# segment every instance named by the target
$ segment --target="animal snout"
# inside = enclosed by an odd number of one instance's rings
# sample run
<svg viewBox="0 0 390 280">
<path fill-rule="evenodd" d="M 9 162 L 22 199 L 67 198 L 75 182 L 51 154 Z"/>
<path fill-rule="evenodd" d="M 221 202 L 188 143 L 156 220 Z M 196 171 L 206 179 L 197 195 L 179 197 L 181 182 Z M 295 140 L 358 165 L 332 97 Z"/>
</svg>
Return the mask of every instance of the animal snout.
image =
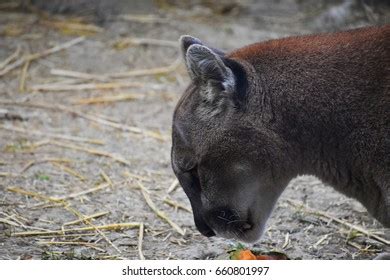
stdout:
<svg viewBox="0 0 390 280">
<path fill-rule="evenodd" d="M 229 208 L 219 208 L 213 210 L 208 213 L 206 218 L 210 225 L 215 231 L 220 232 L 234 232 L 243 233 L 248 230 L 252 229 L 253 225 L 249 220 L 247 216 L 237 210 Z"/>
</svg>

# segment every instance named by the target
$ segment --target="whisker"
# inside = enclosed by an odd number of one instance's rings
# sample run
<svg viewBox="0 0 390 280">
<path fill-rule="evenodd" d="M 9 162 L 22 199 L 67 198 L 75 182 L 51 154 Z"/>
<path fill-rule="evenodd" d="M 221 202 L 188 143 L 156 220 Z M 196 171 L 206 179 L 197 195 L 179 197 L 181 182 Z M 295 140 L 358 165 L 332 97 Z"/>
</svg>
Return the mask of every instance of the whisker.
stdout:
<svg viewBox="0 0 390 280">
<path fill-rule="evenodd" d="M 218 216 L 216 217 L 218 218 L 225 221 L 229 222 L 232 221 L 224 217 Z"/>
<path fill-rule="evenodd" d="M 236 219 L 238 220 L 230 220 L 227 224 L 235 223 L 236 222 L 249 222 L 246 220 L 240 220 Z"/>
</svg>

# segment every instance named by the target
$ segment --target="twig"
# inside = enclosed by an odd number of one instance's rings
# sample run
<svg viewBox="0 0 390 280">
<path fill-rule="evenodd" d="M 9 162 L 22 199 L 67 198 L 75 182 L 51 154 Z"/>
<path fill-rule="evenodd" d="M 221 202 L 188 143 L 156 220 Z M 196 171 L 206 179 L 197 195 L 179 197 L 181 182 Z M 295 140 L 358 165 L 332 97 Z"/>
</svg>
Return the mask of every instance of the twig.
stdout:
<svg viewBox="0 0 390 280">
<path fill-rule="evenodd" d="M 138 245 L 138 250 L 139 256 L 141 260 L 145 260 L 145 258 L 143 254 L 142 250 L 144 230 L 144 224 L 142 223 L 140 223 L 139 228 Z"/>
<path fill-rule="evenodd" d="M 12 236 L 19 237 L 35 236 L 44 235 L 64 235 L 67 233 L 83 232 L 88 231 L 94 231 L 95 229 L 102 230 L 108 230 L 115 231 L 125 229 L 139 228 L 140 224 L 141 223 L 120 223 L 116 224 L 111 224 L 103 225 L 92 227 L 93 226 L 87 227 L 76 228 L 59 230 L 37 231 L 32 231 L 16 232 L 12 234 Z"/>
<path fill-rule="evenodd" d="M 2 62 L 0 64 L 0 70 L 1 70 L 11 62 L 17 58 L 20 54 L 21 50 L 21 47 L 22 46 L 18 45 L 14 53 L 13 53 Z"/>
<path fill-rule="evenodd" d="M 344 226 L 355 230 L 365 235 L 369 238 L 374 239 L 389 246 L 390 245 L 390 241 L 383 238 L 375 234 L 371 233 L 367 230 L 361 227 L 357 226 L 335 217 L 327 213 L 320 211 L 312 209 L 304 205 L 299 203 L 292 200 L 287 200 L 287 202 L 296 207 L 304 209 L 307 212 L 315 215 L 324 217 L 328 219 L 336 222 Z"/>
<path fill-rule="evenodd" d="M 55 138 L 65 140 L 78 142 L 82 142 L 100 145 L 104 145 L 104 141 L 103 141 L 99 139 L 92 139 L 75 136 L 66 135 L 62 134 L 56 134 L 47 132 L 43 132 L 33 129 L 35 130 L 29 130 L 17 127 L 13 127 L 0 124 L 0 129 L 2 129 L 20 133 L 25 134 L 30 134 L 34 135 L 45 136 L 51 138 Z"/>
<path fill-rule="evenodd" d="M 24 56 L 13 63 L 9 65 L 0 71 L 0 76 L 2 76 L 6 74 L 16 68 L 22 65 L 28 61 L 32 61 L 49 55 L 60 51 L 68 48 L 77 44 L 81 42 L 86 38 L 82 37 L 79 37 L 77 38 L 72 40 L 48 49 L 44 50 L 44 51 Z"/>
<path fill-rule="evenodd" d="M 157 207 L 151 199 L 146 189 L 141 182 L 137 180 L 138 185 L 145 200 L 148 205 L 157 216 L 161 219 L 167 223 L 177 232 L 182 235 L 185 235 L 185 233 L 183 229 L 182 229 L 175 223 L 169 218 L 167 217 L 165 213 L 158 209 Z"/>
<path fill-rule="evenodd" d="M 104 212 L 100 212 L 90 215 L 84 215 L 84 218 L 79 219 L 68 222 L 63 224 L 63 226 L 65 226 L 74 225 L 85 221 L 86 220 L 91 220 L 96 218 L 101 217 L 110 213 L 111 212 L 105 211 Z"/>
<path fill-rule="evenodd" d="M 77 105 L 85 105 L 103 103 L 109 103 L 121 101 L 130 100 L 136 100 L 143 99 L 145 96 L 142 94 L 128 93 L 126 94 L 112 95 L 108 96 L 104 96 L 89 98 L 74 100 L 70 103 Z"/>
</svg>

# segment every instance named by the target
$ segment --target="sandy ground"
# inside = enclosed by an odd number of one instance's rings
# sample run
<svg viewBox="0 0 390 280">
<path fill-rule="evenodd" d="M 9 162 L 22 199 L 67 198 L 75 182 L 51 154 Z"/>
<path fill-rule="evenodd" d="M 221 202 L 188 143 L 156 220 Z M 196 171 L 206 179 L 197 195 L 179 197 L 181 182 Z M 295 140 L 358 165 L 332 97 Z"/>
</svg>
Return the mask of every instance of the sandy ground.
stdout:
<svg viewBox="0 0 390 280">
<path fill-rule="evenodd" d="M 226 5 L 191 5 L 183 3 L 174 8 L 171 1 L 144 1 L 135 8 L 124 5 L 120 12 L 133 17 L 119 16 L 116 11 L 102 19 L 93 15 L 79 17 L 46 15 L 38 10 L 23 12 L 17 9 L 0 9 L 0 63 L 21 47 L 14 60 L 57 46 L 81 36 L 86 36 L 82 41 L 61 51 L 31 60 L 0 76 L 0 259 L 139 259 L 141 250 L 146 259 L 189 259 L 226 258 L 228 250 L 236 246 L 237 242 L 214 238 L 208 239 L 198 233 L 193 223 L 192 214 L 188 212 L 189 202 L 180 187 L 166 194 L 175 179 L 170 167 L 170 128 L 173 109 L 188 80 L 184 65 L 168 68 L 154 74 L 127 72 L 172 65 L 179 55 L 176 43 L 180 34 L 191 34 L 216 47 L 228 50 L 253 42 L 292 35 L 346 28 L 387 21 L 388 11 L 377 13 L 348 11 L 343 19 L 334 16 L 334 11 L 323 5 L 308 6 L 302 1 L 285 0 L 272 5 L 273 0 L 260 3 L 226 1 Z M 370 259 L 378 253 L 390 249 L 382 242 L 374 239 L 376 235 L 390 241 L 390 231 L 371 218 L 360 204 L 336 192 L 313 177 L 303 176 L 290 183 L 276 207 L 264 236 L 254 247 L 266 251 L 274 250 L 284 252 L 292 259 Z M 176 230 L 156 214 L 146 202 L 140 185 L 158 209 L 180 228 Z M 364 229 L 375 236 L 368 236 L 321 215 L 319 211 Z M 75 78 L 55 74 L 58 69 L 95 74 L 91 77 Z M 134 228 L 95 230 L 99 225 L 134 223 Z M 128 98 L 122 101 L 114 100 L 84 105 L 91 98 L 104 98 L 109 97 Z M 127 38 L 151 38 L 161 40 L 139 45 L 130 43 Z M 93 214 L 102 214 L 96 218 L 69 225 L 65 224 Z M 163 201 L 167 198 L 184 207 L 176 209 Z M 144 225 L 142 248 L 139 239 L 139 222 Z M 95 88 L 77 90 L 73 87 L 93 84 Z M 73 231 L 69 229 L 91 227 L 91 231 Z M 123 78 L 114 78 L 111 73 L 126 73 Z M 47 232 L 65 230 L 66 234 L 54 235 Z M 305 207 L 291 205 L 291 200 Z M 17 235 L 26 231 L 26 237 Z"/>
</svg>

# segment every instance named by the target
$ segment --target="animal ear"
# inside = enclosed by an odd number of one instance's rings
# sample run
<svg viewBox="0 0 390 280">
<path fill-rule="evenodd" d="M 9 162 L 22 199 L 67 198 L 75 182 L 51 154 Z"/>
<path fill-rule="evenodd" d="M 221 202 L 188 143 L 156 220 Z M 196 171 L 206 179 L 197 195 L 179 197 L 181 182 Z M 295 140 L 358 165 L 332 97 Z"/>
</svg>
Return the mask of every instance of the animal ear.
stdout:
<svg viewBox="0 0 390 280">
<path fill-rule="evenodd" d="M 180 44 L 181 53 L 182 53 L 185 63 L 186 61 L 187 51 L 190 46 L 195 44 L 202 45 L 204 44 L 198 39 L 194 37 L 187 35 L 182 35 L 179 40 Z"/>
<path fill-rule="evenodd" d="M 186 58 L 186 63 L 189 74 L 193 81 L 198 83 L 202 86 L 206 87 L 206 92 L 214 93 L 221 92 L 233 93 L 235 86 L 235 78 L 231 69 L 225 65 L 220 55 L 216 54 L 213 50 L 205 46 L 197 44 L 193 44 L 187 49 Z"/>
<path fill-rule="evenodd" d="M 193 37 L 189 35 L 182 35 L 179 40 L 180 44 L 181 53 L 182 53 L 185 63 L 186 61 L 187 52 L 190 46 L 195 45 L 204 45 L 202 41 L 197 38 Z M 223 56 L 225 55 L 224 51 L 218 49 L 212 48 L 210 48 L 213 52 L 222 57 Z"/>
</svg>

